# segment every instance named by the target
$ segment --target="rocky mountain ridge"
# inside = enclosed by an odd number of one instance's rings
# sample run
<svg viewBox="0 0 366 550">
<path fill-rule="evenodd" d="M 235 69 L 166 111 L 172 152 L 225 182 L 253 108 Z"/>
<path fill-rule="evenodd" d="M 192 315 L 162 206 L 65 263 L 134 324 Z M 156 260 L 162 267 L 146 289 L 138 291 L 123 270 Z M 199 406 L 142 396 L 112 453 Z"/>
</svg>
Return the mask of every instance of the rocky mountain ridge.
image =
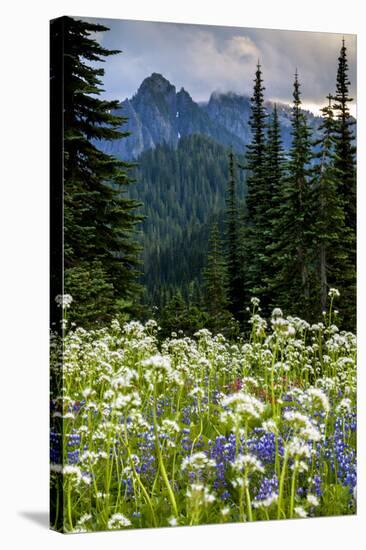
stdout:
<svg viewBox="0 0 366 550">
<path fill-rule="evenodd" d="M 159 73 L 152 73 L 152 75 L 144 79 L 135 95 L 129 99 L 125 99 L 113 113 L 126 117 L 128 121 L 120 130 L 131 132 L 129 136 L 120 140 L 102 143 L 102 149 L 106 152 L 124 160 L 130 160 L 137 159 L 140 154 L 146 150 L 154 148 L 159 144 L 165 143 L 176 149 L 180 137 L 195 134 L 205 135 L 227 147 L 231 147 L 238 153 L 242 153 L 250 139 L 249 117 L 250 113 L 250 97 L 231 92 L 225 93 L 212 92 L 208 103 L 197 103 L 183 87 L 178 92 L 175 86 Z M 285 148 L 289 147 L 291 141 L 290 126 L 291 106 L 283 104 L 277 104 L 282 137 Z M 320 118 L 305 110 L 310 126 L 316 129 L 320 122 Z M 269 114 L 273 110 L 273 104 L 269 102 L 265 105 Z"/>
</svg>

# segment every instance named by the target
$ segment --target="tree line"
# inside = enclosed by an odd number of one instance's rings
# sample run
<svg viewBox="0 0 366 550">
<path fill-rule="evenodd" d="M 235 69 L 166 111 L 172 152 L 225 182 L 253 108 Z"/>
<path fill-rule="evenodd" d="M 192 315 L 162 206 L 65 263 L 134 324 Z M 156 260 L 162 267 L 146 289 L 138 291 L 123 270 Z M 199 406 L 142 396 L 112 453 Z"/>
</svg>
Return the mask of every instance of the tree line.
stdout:
<svg viewBox="0 0 366 550">
<path fill-rule="evenodd" d="M 325 307 L 329 288 L 335 286 L 341 291 L 340 315 L 346 327 L 355 326 L 356 192 L 356 172 L 353 121 L 349 108 L 350 101 L 346 47 L 343 41 L 339 59 L 335 93 L 329 95 L 322 113 L 321 138 L 314 143 L 302 109 L 299 77 L 295 75 L 292 115 L 292 144 L 288 154 L 283 151 L 276 107 L 270 117 L 266 114 L 261 66 L 258 64 L 255 76 L 250 123 L 252 138 L 243 158 L 237 159 L 231 150 L 228 155 L 228 178 L 224 224 L 213 224 L 208 246 L 206 265 L 200 276 L 189 285 L 186 296 L 179 291 L 165 301 L 164 307 L 156 313 L 165 332 L 177 328 L 188 332 L 204 326 L 217 330 L 225 328 L 235 335 L 246 320 L 245 306 L 253 295 L 260 298 L 263 311 L 267 316 L 273 306 L 282 307 L 288 313 L 299 313 L 307 319 L 317 318 Z M 109 30 L 103 26 L 65 17 L 61 19 L 64 43 L 64 291 L 74 297 L 69 319 L 83 326 L 101 325 L 117 315 L 133 315 L 143 317 L 147 310 L 141 299 L 141 250 L 136 229 L 142 222 L 139 200 L 129 191 L 133 185 L 133 164 L 121 161 L 98 149 L 98 141 L 124 138 L 129 134 L 120 130 L 127 119 L 111 114 L 119 102 L 101 99 L 103 68 L 94 64 L 120 52 L 105 49 L 90 34 Z M 247 187 L 245 206 L 242 186 L 245 179 Z"/>
<path fill-rule="evenodd" d="M 339 302 L 339 319 L 344 327 L 354 329 L 356 322 L 356 164 L 353 126 L 355 122 L 350 113 L 349 79 L 346 46 L 343 39 L 339 57 L 335 92 L 327 96 L 325 105 L 322 109 L 322 123 L 319 129 L 320 137 L 313 141 L 302 106 L 299 77 L 296 70 L 293 88 L 292 127 L 292 142 L 289 152 L 285 154 L 281 140 L 276 106 L 271 116 L 267 115 L 264 104 L 264 88 L 261 67 L 258 63 L 255 75 L 250 123 L 252 139 L 246 150 L 246 165 L 238 167 L 247 171 L 246 209 L 242 218 L 238 209 L 234 154 L 229 153 L 229 172 L 226 229 L 221 248 L 216 226 L 212 230 L 212 243 L 206 271 L 207 301 L 212 318 L 227 309 L 239 320 L 246 316 L 243 307 L 254 296 L 259 298 L 264 315 L 268 316 L 274 307 L 281 307 L 289 314 L 300 314 L 310 321 L 318 319 L 326 309 L 329 289 L 336 287 L 343 298 Z M 220 281 L 221 289 L 213 291 L 213 280 Z"/>
</svg>

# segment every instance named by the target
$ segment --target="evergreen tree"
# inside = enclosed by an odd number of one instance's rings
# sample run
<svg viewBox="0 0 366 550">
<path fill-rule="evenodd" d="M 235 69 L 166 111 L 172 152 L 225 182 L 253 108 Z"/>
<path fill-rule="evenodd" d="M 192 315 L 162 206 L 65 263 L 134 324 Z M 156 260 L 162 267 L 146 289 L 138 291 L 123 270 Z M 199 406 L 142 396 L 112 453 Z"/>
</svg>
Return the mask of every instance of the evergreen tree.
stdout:
<svg viewBox="0 0 366 550">
<path fill-rule="evenodd" d="M 353 100 L 349 95 L 350 82 L 348 76 L 347 50 L 343 38 L 339 58 L 336 85 L 335 102 L 333 106 L 336 116 L 336 123 L 334 127 L 335 153 L 334 165 L 338 172 L 339 191 L 343 199 L 346 225 L 350 231 L 346 244 L 347 263 L 350 268 L 347 272 L 349 276 L 342 279 L 343 296 L 343 303 L 346 307 L 344 314 L 344 324 L 354 331 L 356 323 L 356 161 L 355 157 L 356 149 L 354 142 L 354 133 L 352 129 L 355 122 L 350 114 L 349 105 Z"/>
<path fill-rule="evenodd" d="M 108 320 L 125 304 L 135 299 L 138 288 L 136 281 L 138 248 L 133 239 L 135 225 L 141 218 L 134 212 L 139 203 L 122 196 L 131 181 L 128 174 L 130 165 L 100 151 L 96 145 L 99 140 L 113 140 L 128 135 L 117 130 L 127 119 L 112 115 L 111 110 L 117 107 L 119 101 L 107 101 L 100 98 L 104 70 L 95 65 L 106 57 L 120 52 L 105 49 L 91 37 L 92 33 L 109 30 L 103 26 L 65 17 L 60 20 L 59 32 L 63 34 L 64 50 L 64 236 L 65 292 L 72 294 L 74 299 L 70 317 L 78 322 L 88 325 Z M 90 292 L 85 294 L 85 283 Z"/>
<path fill-rule="evenodd" d="M 180 336 L 183 334 L 187 336 L 191 336 L 197 331 L 207 325 L 208 319 L 208 315 L 194 304 L 188 304 L 184 299 L 180 290 L 178 289 L 172 297 L 162 309 L 159 320 L 161 328 L 160 336 L 163 338 L 171 336 L 171 333 L 174 332 Z"/>
<path fill-rule="evenodd" d="M 251 100 L 251 115 L 249 121 L 251 132 L 251 140 L 246 149 L 247 188 L 246 205 L 246 217 L 244 231 L 244 245 L 243 258 L 245 258 L 245 267 L 243 275 L 243 281 L 247 296 L 252 295 L 260 296 L 265 306 L 263 296 L 265 289 L 263 285 L 266 239 L 270 222 L 266 211 L 270 197 L 268 185 L 266 166 L 266 122 L 267 116 L 264 104 L 264 90 L 261 67 L 258 61 L 254 82 L 254 88 Z"/>
<path fill-rule="evenodd" d="M 310 140 L 310 134 L 305 115 L 301 110 L 300 85 L 296 71 L 294 84 L 292 116 L 292 143 L 289 153 L 286 174 L 283 183 L 281 197 L 282 203 L 279 210 L 280 217 L 275 265 L 275 278 L 274 282 L 280 301 L 279 305 L 294 313 L 300 310 L 304 316 L 309 315 L 310 305 L 312 246 L 309 238 L 310 234 L 309 229 L 313 215 L 311 211 L 309 178 L 310 174 L 310 163 L 312 156 Z"/>
<path fill-rule="evenodd" d="M 313 225 L 313 241 L 316 245 L 316 263 L 318 272 L 317 281 L 318 295 L 314 291 L 315 309 L 318 305 L 318 314 L 326 310 L 329 288 L 336 287 L 343 295 L 344 282 L 349 281 L 352 271 L 348 261 L 348 255 L 346 251 L 350 243 L 350 232 L 345 223 L 344 201 L 339 190 L 339 171 L 336 167 L 338 158 L 335 151 L 334 128 L 335 123 L 331 104 L 332 96 L 328 95 L 328 105 L 322 109 L 323 120 L 319 130 L 323 136 L 314 144 L 319 147 L 319 152 L 315 155 L 316 163 L 314 169 L 314 176 L 312 186 L 312 209 L 314 218 Z"/>
<path fill-rule="evenodd" d="M 229 309 L 237 318 L 243 307 L 243 298 L 241 272 L 239 229 L 239 218 L 236 183 L 235 158 L 232 149 L 229 154 L 229 174 L 226 205 L 226 232 L 225 236 L 226 254 L 226 259 L 228 278 L 228 291 Z"/>
<path fill-rule="evenodd" d="M 278 304 L 279 297 L 277 294 L 275 270 L 276 268 L 276 256 L 278 252 L 277 244 L 281 239 L 282 228 L 281 225 L 283 184 L 284 172 L 284 152 L 282 143 L 280 127 L 277 109 L 277 105 L 275 104 L 269 121 L 266 154 L 266 171 L 267 183 L 269 190 L 269 200 L 267 204 L 267 214 L 270 224 L 267 229 L 265 261 L 266 265 L 265 272 L 265 284 L 267 285 L 268 299 L 268 305 L 272 308 Z"/>
<path fill-rule="evenodd" d="M 251 98 L 251 113 L 249 121 L 249 125 L 251 130 L 251 142 L 247 145 L 246 152 L 246 169 L 248 170 L 247 181 L 247 191 L 246 204 L 248 217 L 251 224 L 256 224 L 257 211 L 260 207 L 262 199 L 266 197 L 266 183 L 265 126 L 267 116 L 264 105 L 264 90 L 261 67 L 258 61 L 255 75 L 253 95 Z"/>
<path fill-rule="evenodd" d="M 335 143 L 335 166 L 339 172 L 340 190 L 344 198 L 345 204 L 346 223 L 355 233 L 356 229 L 356 170 L 355 153 L 356 149 L 353 143 L 354 135 L 351 127 L 356 123 L 350 115 L 349 104 L 354 100 L 349 95 L 349 88 L 347 52 L 344 39 L 343 38 L 340 53 L 337 75 L 335 101 L 333 107 L 336 113 L 338 123 L 334 125 Z"/>
<path fill-rule="evenodd" d="M 222 251 L 218 224 L 214 223 L 211 230 L 209 241 L 209 250 L 207 260 L 207 264 L 203 272 L 206 309 L 209 315 L 209 327 L 214 331 L 224 330 L 231 316 L 228 311 L 229 302 L 228 297 L 227 270 Z"/>
</svg>

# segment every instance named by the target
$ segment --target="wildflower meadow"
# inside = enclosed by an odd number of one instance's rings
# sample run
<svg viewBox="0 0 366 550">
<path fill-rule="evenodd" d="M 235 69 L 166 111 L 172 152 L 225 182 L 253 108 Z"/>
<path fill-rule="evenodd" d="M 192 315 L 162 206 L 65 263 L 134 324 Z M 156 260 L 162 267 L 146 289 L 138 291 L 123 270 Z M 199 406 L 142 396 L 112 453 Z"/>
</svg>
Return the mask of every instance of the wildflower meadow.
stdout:
<svg viewBox="0 0 366 550">
<path fill-rule="evenodd" d="M 338 298 L 336 289 L 330 289 L 330 308 L 318 324 L 311 325 L 296 316 L 286 317 L 280 309 L 274 309 L 268 322 L 261 315 L 258 300 L 252 299 L 249 334 L 232 340 L 203 328 L 190 337 L 174 333 L 169 338 L 160 338 L 157 321 L 119 323 L 116 319 L 106 328 L 88 330 L 67 325 L 66 314 L 71 305 L 71 297 L 59 301 L 65 312 L 64 336 L 53 334 L 51 340 L 51 481 L 54 494 L 54 528 L 69 532 L 240 522 L 351 514 L 356 512 L 356 340 L 353 332 L 339 331 L 333 303 Z"/>
</svg>

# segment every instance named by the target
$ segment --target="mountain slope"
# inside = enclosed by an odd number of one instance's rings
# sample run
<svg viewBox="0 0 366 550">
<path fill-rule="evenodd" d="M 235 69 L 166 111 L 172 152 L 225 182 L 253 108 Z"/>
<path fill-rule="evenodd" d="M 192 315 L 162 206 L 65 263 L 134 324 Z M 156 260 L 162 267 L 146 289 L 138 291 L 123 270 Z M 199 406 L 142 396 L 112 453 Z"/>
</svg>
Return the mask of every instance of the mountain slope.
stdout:
<svg viewBox="0 0 366 550">
<path fill-rule="evenodd" d="M 123 126 L 123 131 L 127 130 L 132 134 L 128 137 L 112 142 L 102 142 L 100 146 L 102 150 L 124 160 L 136 159 L 141 153 L 158 145 L 165 143 L 172 147 L 176 148 L 180 139 L 185 136 L 195 134 L 202 134 L 227 147 L 233 147 L 235 152 L 242 153 L 250 139 L 249 117 L 250 113 L 250 98 L 229 92 L 225 94 L 214 92 L 207 103 L 200 104 L 195 102 L 184 88 L 177 92 L 175 87 L 160 74 L 154 73 L 142 82 L 136 94 L 130 99 L 123 101 L 114 113 L 128 117 L 128 124 Z M 278 104 L 278 111 L 283 141 L 286 149 L 290 144 L 290 125 L 291 107 L 286 105 Z M 309 125 L 316 129 L 321 120 L 310 113 L 306 112 Z M 273 104 L 267 103 L 267 112 L 272 112 Z"/>
<path fill-rule="evenodd" d="M 138 159 L 138 166 L 133 173 L 136 183 L 130 190 L 132 196 L 142 202 L 141 211 L 146 217 L 142 225 L 141 239 L 143 246 L 144 281 L 151 295 L 156 294 L 159 288 L 187 284 L 200 273 L 206 255 L 208 226 L 212 217 L 222 213 L 225 207 L 226 191 L 228 176 L 228 161 L 227 148 L 204 135 L 189 135 L 181 138 L 175 149 L 166 144 L 160 145 L 143 153 Z M 238 195 L 242 201 L 246 192 L 244 171 L 238 171 Z M 243 157 L 238 157 L 238 162 L 243 162 Z"/>
<path fill-rule="evenodd" d="M 235 150 L 242 151 L 242 143 L 240 139 L 210 117 L 208 113 L 197 104 L 183 87 L 178 93 L 174 86 L 161 75 L 154 73 L 144 80 L 133 97 L 122 102 L 119 107 L 114 113 L 128 117 L 128 124 L 123 126 L 124 131 L 128 130 L 131 134 L 128 138 L 102 143 L 101 148 L 106 152 L 124 160 L 136 159 L 144 151 L 164 143 L 176 148 L 181 137 L 194 134 L 204 134 L 227 146 L 233 146 Z"/>
</svg>

